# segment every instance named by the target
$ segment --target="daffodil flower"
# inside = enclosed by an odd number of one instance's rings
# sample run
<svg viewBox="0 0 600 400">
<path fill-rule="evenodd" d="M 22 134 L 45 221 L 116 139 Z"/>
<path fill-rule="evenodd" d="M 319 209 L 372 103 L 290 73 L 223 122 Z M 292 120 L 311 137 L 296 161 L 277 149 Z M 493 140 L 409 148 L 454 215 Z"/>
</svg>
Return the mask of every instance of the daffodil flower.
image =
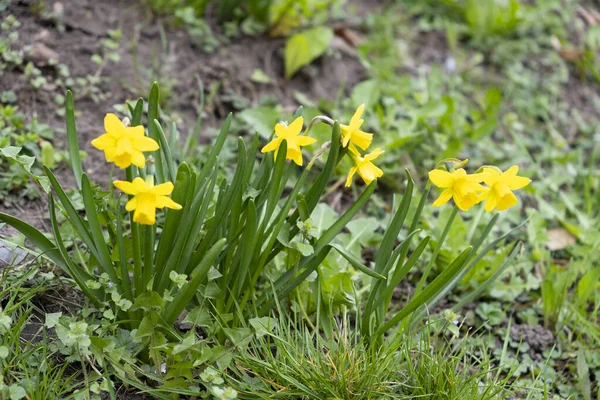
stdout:
<svg viewBox="0 0 600 400">
<path fill-rule="evenodd" d="M 505 210 L 517 204 L 518 200 L 512 191 L 520 189 L 528 185 L 532 181 L 528 178 L 517 176 L 518 170 L 518 166 L 511 166 L 507 171 L 503 172 L 495 168 L 487 167 L 482 169 L 488 176 L 484 179 L 484 183 L 489 186 L 479 195 L 480 201 L 485 201 L 485 211 L 490 212 L 496 208 L 499 210 Z"/>
<path fill-rule="evenodd" d="M 349 146 L 350 156 L 355 166 L 350 169 L 345 186 L 347 187 L 351 186 L 352 180 L 355 173 L 358 173 L 367 185 L 368 185 L 374 180 L 382 176 L 383 175 L 383 171 L 371 162 L 385 152 L 379 148 L 378 148 L 363 157 L 353 145 Z"/>
<path fill-rule="evenodd" d="M 429 178 L 433 184 L 440 188 L 444 189 L 433 205 L 437 207 L 446 204 L 452 198 L 459 209 L 466 211 L 474 205 L 480 202 L 479 194 L 487 190 L 480 184 L 488 175 L 487 173 L 467 174 L 465 170 L 461 168 L 452 172 L 436 169 L 429 172 Z"/>
<path fill-rule="evenodd" d="M 168 197 L 172 192 L 174 187 L 173 183 L 169 182 L 154 186 L 150 180 L 148 182 L 137 176 L 132 182 L 124 181 L 114 181 L 114 185 L 124 193 L 135 196 L 126 203 L 126 211 L 134 211 L 133 221 L 145 225 L 151 225 L 155 223 L 156 219 L 156 209 L 165 207 L 176 210 L 179 210 L 183 207 Z"/>
<path fill-rule="evenodd" d="M 342 144 L 345 148 L 351 143 L 365 151 L 371 144 L 374 134 L 363 132 L 360 128 L 365 120 L 361 119 L 365 107 L 363 103 L 356 111 L 350 121 L 349 125 L 340 125 Z"/>
<path fill-rule="evenodd" d="M 154 140 L 145 136 L 143 126 L 128 127 L 123 124 L 115 114 L 110 113 L 105 116 L 104 125 L 106 132 L 91 142 L 94 147 L 104 151 L 107 162 L 114 162 L 116 166 L 123 169 L 128 167 L 132 164 L 141 168 L 145 167 L 145 163 L 146 159 L 143 152 L 155 151 L 159 149 L 158 143 Z"/>
<path fill-rule="evenodd" d="M 287 149 L 286 158 L 294 161 L 297 165 L 301 166 L 303 162 L 301 150 L 301 146 L 306 146 L 316 142 L 316 139 L 306 136 L 299 136 L 303 127 L 303 117 L 298 117 L 288 126 L 282 122 L 275 125 L 275 138 L 262 148 L 261 152 L 263 153 L 275 151 L 275 160 L 276 158 L 280 147 L 284 139 L 287 141 Z"/>
</svg>

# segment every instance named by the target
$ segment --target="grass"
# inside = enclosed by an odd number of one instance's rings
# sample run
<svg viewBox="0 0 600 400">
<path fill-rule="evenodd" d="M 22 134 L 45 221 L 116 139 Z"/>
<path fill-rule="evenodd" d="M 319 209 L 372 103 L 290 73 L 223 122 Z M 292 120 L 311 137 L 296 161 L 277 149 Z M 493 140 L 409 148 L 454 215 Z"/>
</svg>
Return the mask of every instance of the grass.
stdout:
<svg viewBox="0 0 600 400">
<path fill-rule="evenodd" d="M 77 341 L 81 344 L 89 333 L 105 346 L 103 352 L 76 353 L 89 347 L 65 346 L 51 329 L 36 320 L 48 320 L 35 301 L 60 278 L 47 279 L 34 270 L 4 269 L 0 296 L 4 331 L 0 343 L 0 398 L 69 398 L 97 398 L 100 392 L 111 397 L 122 383 L 160 399 L 202 395 L 207 398 L 404 399 L 593 399 L 600 398 L 600 267 L 595 258 L 600 242 L 600 180 L 598 136 L 600 101 L 598 94 L 598 24 L 585 19 L 580 2 L 569 0 L 541 0 L 530 2 L 449 0 L 442 2 L 406 0 L 362 18 L 363 42 L 356 48 L 367 77 L 333 103 L 304 103 L 305 118 L 323 113 L 349 116 L 360 103 L 366 102 L 365 128 L 375 133 L 375 147 L 385 147 L 381 185 L 365 212 L 334 241 L 368 265 L 382 240 L 381 233 L 391 215 L 392 192 L 405 192 L 405 167 L 414 173 L 416 188 L 408 220 L 413 215 L 426 182 L 424 173 L 445 157 L 469 158 L 469 165 L 520 166 L 520 174 L 532 178 L 517 207 L 501 215 L 491 235 L 497 237 L 526 221 L 526 225 L 485 253 L 450 294 L 401 335 L 391 335 L 375 345 L 360 334 L 357 324 L 371 281 L 338 256 L 325 259 L 317 277 L 311 275 L 273 315 L 254 319 L 218 345 L 212 336 L 215 317 L 234 318 L 235 307 L 225 316 L 194 314 L 195 322 L 171 342 L 162 333 L 152 338 L 152 351 L 140 356 L 137 333 L 118 329 L 98 311 L 84 307 L 81 315 L 59 317 L 66 335 L 76 335 L 70 323 L 89 322 Z M 407 276 L 408 285 L 397 287 L 390 312 L 406 304 L 426 269 L 429 282 L 440 274 L 472 238 L 483 232 L 492 217 L 474 210 L 459 214 L 450 226 L 447 240 L 435 250 L 451 210 L 433 208 L 427 203 L 415 237 L 422 240 L 428 232 L 432 238 L 423 258 Z M 25 139 L 27 154 L 41 159 L 39 128 L 26 129 L 11 105 L 4 105 L 0 140 L 14 146 Z M 0 165 L 10 165 L 0 181 L 21 199 L 35 192 L 14 159 L 0 159 Z M 279 106 L 266 103 L 259 109 L 246 109 L 234 124 L 240 132 L 257 120 L 267 126 L 282 113 Z M 319 236 L 340 215 L 331 206 L 319 205 L 305 230 Z M 173 16 L 186 24 L 184 29 L 205 32 L 208 28 L 200 12 Z M 488 285 L 476 299 L 451 313 L 444 311 L 484 284 Z M 13 68 L 25 70 L 12 41 L 5 51 Z M 277 257 L 268 271 L 274 279 L 281 274 L 289 260 Z M 115 62 L 110 45 L 98 59 L 99 65 Z M 519 252 L 515 262 L 501 264 L 514 248 Z M 211 33 L 208 44 L 201 38 L 198 46 L 217 46 Z M 2 103 L 15 103 L 9 93 L 4 91 Z M 323 314 L 323 299 L 325 295 L 332 306 Z M 350 199 L 360 193 L 353 188 L 343 194 Z M 31 326 L 37 327 L 32 339 L 24 339 Z M 198 147 L 191 163 L 208 149 Z M 342 163 L 336 172 L 340 178 L 347 170 Z M 145 82 L 145 71 L 134 76 Z M 191 153 L 187 144 L 180 157 Z M 159 373 L 163 363 L 169 374 Z M 319 282 L 331 284 L 324 290 Z"/>
</svg>

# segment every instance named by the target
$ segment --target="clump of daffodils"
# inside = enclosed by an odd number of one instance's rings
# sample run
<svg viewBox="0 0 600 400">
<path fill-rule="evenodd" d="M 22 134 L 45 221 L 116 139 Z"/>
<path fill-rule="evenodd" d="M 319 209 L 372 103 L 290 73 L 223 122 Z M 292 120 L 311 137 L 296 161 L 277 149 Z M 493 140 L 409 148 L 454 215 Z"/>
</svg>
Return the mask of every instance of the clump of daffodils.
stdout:
<svg viewBox="0 0 600 400">
<path fill-rule="evenodd" d="M 429 179 L 434 185 L 444 190 L 432 205 L 437 206 L 442 206 L 452 199 L 457 207 L 463 211 L 467 211 L 475 205 L 485 201 L 484 210 L 489 213 L 495 209 L 501 211 L 518 204 L 518 200 L 513 191 L 522 189 L 532 181 L 528 178 L 518 176 L 518 166 L 513 166 L 504 172 L 494 166 L 483 166 L 477 173 L 469 174 L 462 168 L 468 160 L 461 162 L 440 163 L 442 166 L 429 172 Z"/>
<path fill-rule="evenodd" d="M 159 144 L 153 139 L 146 136 L 144 127 L 140 125 L 133 127 L 128 126 L 127 119 L 125 124 L 114 114 L 108 113 L 103 121 L 106 132 L 91 142 L 95 148 L 104 151 L 107 162 L 114 162 L 117 167 L 124 169 L 129 168 L 133 165 L 143 169 L 146 165 L 146 157 L 143 152 L 151 152 L 159 150 Z M 172 192 L 174 187 L 173 182 L 166 182 L 155 186 L 152 175 L 148 175 L 145 180 L 140 177 L 135 177 L 132 182 L 119 180 L 114 182 L 115 187 L 127 194 L 132 196 L 126 205 L 126 211 L 134 212 L 133 221 L 143 225 L 153 225 L 156 221 L 156 209 L 168 208 L 180 211 L 182 207 L 168 197 Z"/>
<path fill-rule="evenodd" d="M 353 176 L 357 173 L 367 185 L 384 175 L 383 171 L 372 162 L 385 152 L 378 148 L 367 154 L 362 155 L 359 149 L 366 151 L 371 145 L 374 134 L 365 132 L 360 129 L 365 121 L 361 118 L 365 107 L 363 103 L 355 112 L 348 125 L 340 124 L 340 138 L 342 147 L 347 148 L 349 156 L 353 164 L 348 174 L 346 182 L 347 187 L 351 186 Z M 292 160 L 299 166 L 303 165 L 301 147 L 315 143 L 316 139 L 307 136 L 315 122 L 325 122 L 333 126 L 333 121 L 326 117 L 319 116 L 314 119 L 304 133 L 304 135 L 300 135 L 303 128 L 303 117 L 298 117 L 288 126 L 280 121 L 275 127 L 275 138 L 261 149 L 263 153 L 274 152 L 276 158 L 280 147 L 285 139 L 287 143 L 287 151 L 286 158 Z"/>
</svg>

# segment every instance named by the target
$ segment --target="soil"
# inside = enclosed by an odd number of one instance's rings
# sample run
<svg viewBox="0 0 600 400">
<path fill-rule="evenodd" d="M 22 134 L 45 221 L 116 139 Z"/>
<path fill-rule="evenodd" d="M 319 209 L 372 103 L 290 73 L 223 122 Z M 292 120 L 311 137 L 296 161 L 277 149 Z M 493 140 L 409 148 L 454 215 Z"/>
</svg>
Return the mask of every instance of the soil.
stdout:
<svg viewBox="0 0 600 400">
<path fill-rule="evenodd" d="M 298 91 L 313 99 L 333 99 L 343 88 L 347 93 L 351 87 L 365 78 L 365 72 L 352 47 L 339 37 L 335 38 L 332 50 L 288 81 L 283 80 L 283 40 L 264 36 L 232 38 L 212 53 L 206 53 L 197 47 L 185 32 L 171 27 L 167 20 L 152 15 L 142 1 L 96 0 L 44 1 L 45 12 L 36 9 L 34 0 L 13 0 L 0 17 L 13 14 L 21 24 L 18 47 L 26 50 L 25 58 L 33 61 L 49 81 L 40 91 L 32 88 L 22 70 L 3 71 L 0 76 L 0 90 L 14 90 L 18 97 L 17 105 L 28 119 L 35 115 L 41 122 L 49 124 L 56 131 L 55 148 L 66 149 L 65 120 L 57 114 L 56 96 L 64 93 L 54 83 L 59 74 L 49 61 L 51 57 L 68 66 L 73 78 L 98 74 L 98 67 L 90 58 L 100 52 L 109 29 L 120 29 L 123 35 L 118 52 L 120 56 L 119 64 L 110 63 L 100 71 L 100 98 L 95 103 L 90 96 L 74 91 L 77 128 L 80 146 L 88 155 L 83 162 L 85 171 L 99 184 L 106 185 L 111 167 L 105 161 L 102 153 L 92 148 L 89 141 L 103 133 L 103 118 L 106 113 L 115 111 L 113 105 L 148 95 L 152 65 L 160 64 L 160 75 L 155 77 L 169 97 L 166 105 L 169 115 L 179 116 L 181 133 L 193 130 L 199 112 L 203 113 L 203 126 L 216 126 L 234 107 L 231 99 L 242 98 L 251 106 L 257 106 L 264 97 L 277 99 L 287 111 L 298 107 L 293 95 Z M 22 218 L 40 228 L 46 215 L 43 201 L 36 206 L 28 203 L 26 208 L 0 202 L 0 211 Z M 199 78 L 203 83 L 205 97 L 214 83 L 221 85 L 212 103 L 199 110 Z M 75 187 L 74 177 L 66 165 L 54 171 L 64 187 Z M 250 78 L 255 69 L 262 69 L 274 82 L 269 84 L 254 84 Z M 58 20 L 49 19 L 47 11 L 62 10 L 64 16 Z M 0 229 L 0 236 L 13 233 L 5 227 Z M 377 1 L 368 7 L 377 6 Z"/>
</svg>

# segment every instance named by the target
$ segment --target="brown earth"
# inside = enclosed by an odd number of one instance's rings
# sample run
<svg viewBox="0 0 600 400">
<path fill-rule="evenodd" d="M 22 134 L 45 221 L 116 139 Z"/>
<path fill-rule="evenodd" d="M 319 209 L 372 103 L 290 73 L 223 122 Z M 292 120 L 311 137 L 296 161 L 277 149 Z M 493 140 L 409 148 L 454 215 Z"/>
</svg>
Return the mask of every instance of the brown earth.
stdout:
<svg viewBox="0 0 600 400">
<path fill-rule="evenodd" d="M 28 119 L 35 115 L 41 122 L 49 124 L 56 132 L 55 147 L 65 149 L 65 122 L 55 111 L 60 107 L 54 101 L 57 95 L 63 94 L 63 89 L 54 84 L 59 75 L 56 68 L 50 65 L 49 59 L 54 58 L 67 65 L 73 78 L 96 74 L 101 78 L 98 86 L 101 98 L 95 102 L 85 93 L 74 91 L 77 128 L 81 147 L 88 155 L 84 162 L 84 169 L 97 183 L 106 184 L 111 169 L 100 152 L 92 148 L 89 141 L 103 133 L 103 118 L 106 113 L 115 111 L 114 106 L 140 97 L 146 97 L 152 80 L 156 79 L 168 95 L 168 115 L 181 121 L 178 127 L 184 135 L 193 130 L 199 112 L 203 114 L 204 126 L 217 126 L 227 113 L 235 110 L 232 99 L 243 98 L 249 106 L 256 106 L 264 97 L 275 98 L 287 111 L 298 107 L 293 94 L 300 92 L 315 100 L 323 98 L 333 99 L 342 89 L 346 91 L 366 76 L 353 47 L 337 36 L 331 51 L 288 81 L 283 80 L 283 40 L 264 36 L 231 38 L 213 53 L 207 54 L 197 47 L 185 32 L 171 27 L 167 20 L 152 15 L 141 1 L 95 0 L 44 1 L 44 11 L 35 8 L 37 0 L 13 0 L 6 11 L 0 13 L 0 20 L 12 13 L 20 23 L 18 48 L 24 48 L 26 59 L 34 61 L 49 83 L 39 90 L 32 89 L 21 68 L 0 72 L 0 91 L 11 90 L 17 94 L 19 109 Z M 121 29 L 123 35 L 118 52 L 120 59 L 118 64 L 110 63 L 100 70 L 90 58 L 102 50 L 102 40 L 108 38 L 108 29 Z M 39 227 L 44 227 L 45 202 L 40 200 L 22 205 L 0 202 L 0 211 L 18 216 Z M 205 96 L 213 84 L 219 84 L 219 89 L 212 102 L 200 110 L 198 79 L 202 81 Z M 74 187 L 74 178 L 68 166 L 60 166 L 55 172 L 63 186 Z M 250 78 L 255 69 L 262 69 L 274 83 L 256 85 Z M 62 9 L 64 17 L 56 19 L 47 14 Z M 358 8 L 378 6 L 377 2 L 367 2 Z M 201 130 L 200 143 L 209 141 Z M 10 232 L 5 226 L 0 232 L 6 234 Z"/>
</svg>

